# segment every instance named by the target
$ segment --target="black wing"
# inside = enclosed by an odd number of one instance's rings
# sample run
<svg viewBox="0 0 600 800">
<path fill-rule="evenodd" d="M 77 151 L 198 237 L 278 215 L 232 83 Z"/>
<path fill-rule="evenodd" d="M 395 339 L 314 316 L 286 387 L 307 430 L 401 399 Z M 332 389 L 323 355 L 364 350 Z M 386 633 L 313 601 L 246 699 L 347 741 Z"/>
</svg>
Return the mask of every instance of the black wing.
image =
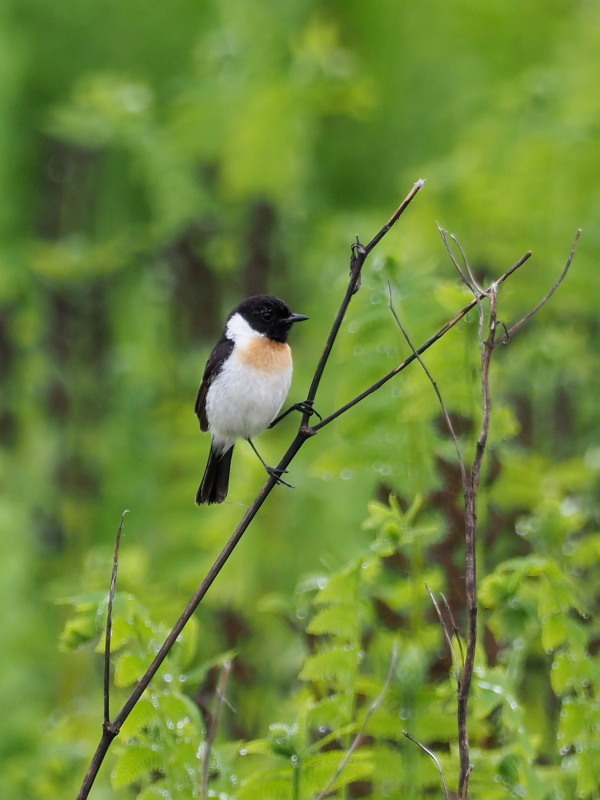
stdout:
<svg viewBox="0 0 600 800">
<path fill-rule="evenodd" d="M 200 422 L 201 430 L 207 432 L 209 426 L 206 414 L 206 398 L 208 390 L 216 376 L 219 374 L 223 364 L 232 352 L 234 344 L 232 340 L 223 336 L 219 341 L 213 350 L 208 359 L 201 384 L 199 388 L 195 404 L 195 412 Z"/>
</svg>

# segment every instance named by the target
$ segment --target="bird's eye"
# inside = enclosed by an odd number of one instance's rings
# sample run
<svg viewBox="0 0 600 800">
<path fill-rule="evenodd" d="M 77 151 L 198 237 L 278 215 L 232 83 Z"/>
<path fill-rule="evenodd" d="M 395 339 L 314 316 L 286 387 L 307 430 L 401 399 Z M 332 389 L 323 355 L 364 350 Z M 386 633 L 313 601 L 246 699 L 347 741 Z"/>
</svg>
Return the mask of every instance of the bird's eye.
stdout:
<svg viewBox="0 0 600 800">
<path fill-rule="evenodd" d="M 262 319 L 266 321 L 270 321 L 272 319 L 273 313 L 271 309 L 267 308 L 263 308 L 261 311 L 261 315 Z"/>
</svg>

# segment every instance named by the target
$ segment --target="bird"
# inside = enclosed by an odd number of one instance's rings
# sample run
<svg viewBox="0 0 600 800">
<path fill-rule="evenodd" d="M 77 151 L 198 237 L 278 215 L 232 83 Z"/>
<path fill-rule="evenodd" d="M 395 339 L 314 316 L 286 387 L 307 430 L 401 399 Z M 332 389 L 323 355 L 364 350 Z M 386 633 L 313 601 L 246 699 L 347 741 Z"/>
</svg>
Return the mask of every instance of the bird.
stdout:
<svg viewBox="0 0 600 800">
<path fill-rule="evenodd" d="M 287 341 L 290 330 L 295 323 L 309 319 L 306 315 L 294 313 L 284 301 L 273 295 L 260 294 L 246 298 L 229 313 L 222 335 L 208 358 L 195 403 L 195 410 L 202 431 L 211 433 L 211 444 L 208 460 L 202 481 L 196 495 L 196 504 L 209 504 L 222 503 L 227 495 L 234 443 L 239 439 L 247 440 L 269 473 L 283 483 L 276 469 L 267 466 L 251 440 L 271 425 L 282 408 L 290 388 L 293 370 L 291 351 Z"/>
</svg>

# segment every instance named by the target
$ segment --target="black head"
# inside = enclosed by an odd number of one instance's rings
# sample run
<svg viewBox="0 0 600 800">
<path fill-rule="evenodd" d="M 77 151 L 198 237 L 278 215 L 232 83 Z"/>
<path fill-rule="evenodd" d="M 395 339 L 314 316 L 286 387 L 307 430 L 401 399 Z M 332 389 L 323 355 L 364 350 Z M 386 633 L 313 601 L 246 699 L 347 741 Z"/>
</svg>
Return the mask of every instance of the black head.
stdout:
<svg viewBox="0 0 600 800">
<path fill-rule="evenodd" d="M 308 319 L 305 315 L 293 313 L 286 303 L 273 295 L 256 295 L 248 298 L 232 311 L 229 318 L 237 313 L 241 315 L 253 329 L 269 338 L 282 343 L 286 342 L 291 327 L 294 323 Z"/>
</svg>

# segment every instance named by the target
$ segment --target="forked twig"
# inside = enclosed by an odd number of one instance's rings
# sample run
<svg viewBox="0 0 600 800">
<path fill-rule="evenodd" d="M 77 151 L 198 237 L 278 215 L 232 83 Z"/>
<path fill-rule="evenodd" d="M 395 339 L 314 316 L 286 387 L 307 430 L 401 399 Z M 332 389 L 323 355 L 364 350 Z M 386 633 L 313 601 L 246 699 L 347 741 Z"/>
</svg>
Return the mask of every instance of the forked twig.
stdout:
<svg viewBox="0 0 600 800">
<path fill-rule="evenodd" d="M 471 291 L 476 296 L 482 293 L 483 289 L 478 283 L 474 275 L 464 250 L 458 239 L 454 234 L 450 234 L 436 222 L 437 229 L 443 241 L 449 256 L 459 275 L 462 281 Z M 452 241 L 460 253 L 462 264 L 460 264 L 454 254 L 449 240 Z"/>
<path fill-rule="evenodd" d="M 486 295 L 484 290 L 479 284 L 474 274 L 467 258 L 466 253 L 457 237 L 453 234 L 449 234 L 446 230 L 436 223 L 439 232 L 447 252 L 459 275 L 462 281 L 469 289 L 477 300 L 478 313 L 479 319 L 479 332 L 483 331 L 484 321 L 484 313 L 482 302 Z M 452 247 L 451 242 L 455 245 L 461 255 L 462 266 L 458 261 L 454 254 Z M 484 345 L 480 338 L 480 346 Z"/>
<path fill-rule="evenodd" d="M 467 641 L 466 654 L 462 670 L 459 675 L 457 711 L 459 757 L 460 764 L 459 777 L 459 795 L 466 800 L 468 793 L 468 783 L 472 768 L 470 761 L 470 749 L 468 723 L 468 709 L 475 658 L 477 639 L 477 572 L 476 549 L 477 523 L 477 503 L 483 459 L 486 448 L 491 419 L 490 366 L 495 344 L 495 335 L 497 328 L 497 285 L 493 283 L 487 293 L 490 303 L 486 337 L 480 336 L 483 342 L 481 366 L 482 420 L 473 460 L 464 488 L 465 500 L 465 586 L 467 613 Z"/>
<path fill-rule="evenodd" d="M 578 230 L 563 271 L 551 289 L 533 309 L 501 336 L 497 337 L 499 325 L 497 314 L 498 282 L 492 284 L 485 294 L 489 302 L 487 323 L 484 328 L 480 326 L 481 356 L 481 423 L 472 464 L 464 486 L 465 494 L 465 585 L 467 612 L 467 642 L 463 668 L 459 676 L 457 711 L 459 756 L 460 764 L 458 789 L 461 800 L 468 800 L 469 781 L 473 766 L 470 761 L 470 751 L 468 721 L 468 710 L 477 643 L 477 616 L 478 612 L 476 547 L 477 529 L 477 502 L 481 477 L 482 465 L 490 429 L 491 415 L 490 369 L 492 357 L 498 344 L 505 343 L 513 331 L 527 322 L 552 296 L 567 275 L 574 257 L 581 231 Z"/>
</svg>

